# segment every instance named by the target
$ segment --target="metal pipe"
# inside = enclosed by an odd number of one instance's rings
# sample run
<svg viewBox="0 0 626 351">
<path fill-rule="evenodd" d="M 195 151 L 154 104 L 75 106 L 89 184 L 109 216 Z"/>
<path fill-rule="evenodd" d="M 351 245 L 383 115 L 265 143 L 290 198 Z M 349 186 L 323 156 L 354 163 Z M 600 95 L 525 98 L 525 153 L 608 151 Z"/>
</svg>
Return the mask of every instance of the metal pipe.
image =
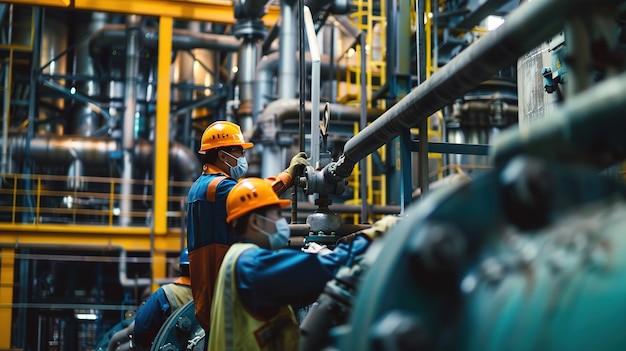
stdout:
<svg viewBox="0 0 626 351">
<path fill-rule="evenodd" d="M 367 92 L 367 57 L 366 46 L 367 44 L 365 32 L 361 32 L 358 37 L 360 54 L 360 107 L 359 130 L 365 129 L 367 124 L 366 115 L 368 101 Z M 359 195 L 361 202 L 360 222 L 365 223 L 368 219 L 368 191 L 367 176 L 368 172 L 367 161 L 364 157 L 359 163 L 360 172 L 359 177 Z"/>
<path fill-rule="evenodd" d="M 584 0 L 547 0 L 545 1 L 532 1 L 524 4 L 511 13 L 505 22 L 495 30 L 489 33 L 463 51 L 422 84 L 388 110 L 375 121 L 348 141 L 344 148 L 344 152 L 336 163 L 328 166 L 327 172 L 333 181 L 339 181 L 350 175 L 356 162 L 375 151 L 405 130 L 412 127 L 475 87 L 495 73 L 498 69 L 515 61 L 519 57 L 562 29 L 567 18 L 575 11 L 585 12 L 600 7 L 620 3 L 616 0 L 603 0 L 590 3 Z"/>
<path fill-rule="evenodd" d="M 280 52 L 274 52 L 263 57 L 257 65 L 255 78 L 253 86 L 254 91 L 253 98 L 253 119 L 256 121 L 253 130 L 257 128 L 258 121 L 264 109 L 272 100 L 272 88 L 275 83 L 274 78 L 279 70 L 279 68 L 289 64 L 284 62 L 284 58 Z M 277 145 L 268 143 L 263 149 L 263 160 L 261 176 L 266 177 L 272 176 L 284 169 L 281 160 L 280 152 Z M 332 59 L 328 56 L 321 55 L 321 72 L 324 77 L 331 76 L 332 63 Z M 310 55 L 306 53 L 305 62 L 305 66 L 308 70 L 312 65 L 312 61 Z M 346 72 L 346 68 L 343 64 L 339 69 L 339 76 L 344 77 Z M 293 86 L 292 97 L 293 99 L 298 91 Z M 291 53 L 294 63 L 299 53 L 292 54 Z M 287 95 L 288 91 L 281 94 L 282 99 L 290 100 L 282 96 Z M 278 73 L 278 80 L 282 81 L 281 74 L 283 73 Z M 298 80 L 293 79 L 292 85 Z"/>
<path fill-rule="evenodd" d="M 114 140 L 109 138 L 95 138 L 76 136 L 61 136 L 48 134 L 50 135 L 39 135 L 30 141 L 31 158 L 38 164 L 43 165 L 69 166 L 76 159 L 81 160 L 86 166 L 105 167 L 116 160 L 120 150 L 118 143 Z M 201 167 L 195 153 L 190 149 L 179 143 L 170 141 L 169 158 L 170 171 L 174 179 L 182 181 L 193 181 L 201 171 Z M 154 154 L 153 145 L 145 140 L 137 140 L 133 152 L 133 157 L 138 168 L 150 169 L 154 161 Z M 27 139 L 23 134 L 9 138 L 10 154 L 17 159 L 22 159 L 25 154 Z"/>
<path fill-rule="evenodd" d="M 120 206 L 120 225 L 125 226 L 130 225 L 132 219 L 130 215 L 132 208 L 131 196 L 132 192 L 133 164 L 133 151 L 135 144 L 135 121 L 138 77 L 139 71 L 139 39 L 138 35 L 141 22 L 141 17 L 136 15 L 128 15 L 127 20 L 126 70 L 124 91 L 125 96 L 122 135 L 122 143 L 123 163 Z"/>
<path fill-rule="evenodd" d="M 429 191 L 429 179 L 428 134 L 428 121 L 427 116 L 418 122 L 420 144 L 418 154 L 418 172 L 419 184 L 422 194 L 426 195 Z M 416 31 L 416 57 L 417 85 L 420 86 L 426 79 L 426 40 L 424 24 L 424 20 L 417 20 Z M 424 0 L 415 0 L 416 14 L 417 19 L 423 19 L 425 10 Z"/>
<path fill-rule="evenodd" d="M 274 76 L 279 75 L 278 81 L 283 80 L 280 76 L 279 68 L 286 64 L 283 60 L 283 58 L 279 52 L 274 52 L 267 55 L 263 56 L 257 65 L 254 86 L 253 114 L 256 121 L 268 103 L 272 102 L 272 87 L 274 83 Z M 336 76 L 334 71 L 336 67 L 338 71 L 338 79 L 344 79 L 346 74 L 346 65 L 334 66 L 331 56 L 321 54 L 320 59 L 321 77 L 332 77 L 334 80 Z M 305 64 L 306 70 L 310 70 L 312 66 L 311 56 L 307 53 L 305 57 Z M 291 97 L 280 96 L 281 99 L 290 99 L 295 97 L 297 93 L 295 86 Z M 298 56 L 298 52 L 293 53 L 294 62 Z"/>
<path fill-rule="evenodd" d="M 297 88 L 298 76 L 296 60 L 296 56 L 293 54 L 297 52 L 297 32 L 296 11 L 294 2 L 283 0 L 281 3 L 281 16 L 280 39 L 279 51 L 280 57 L 280 64 L 278 67 L 279 73 L 278 78 L 279 98 L 293 98 L 297 96 Z"/>
<path fill-rule="evenodd" d="M 264 140 L 274 140 L 274 135 L 267 135 L 267 133 L 271 133 L 277 131 L 273 128 L 268 128 L 267 124 L 275 122 L 280 126 L 285 120 L 292 119 L 294 120 L 299 118 L 299 99 L 281 99 L 273 102 L 268 105 L 258 119 L 251 136 L 255 140 L 263 139 Z M 331 126 L 333 121 L 347 121 L 360 122 L 361 112 L 359 108 L 341 104 L 330 104 L 331 118 Z M 383 114 L 384 110 L 370 108 L 367 111 L 367 121 L 373 121 Z M 305 114 L 310 114 L 311 108 L 311 102 L 306 102 L 304 108 Z M 265 135 L 269 138 L 263 138 Z"/>
<path fill-rule="evenodd" d="M 2 138 L 0 141 L 2 144 L 2 154 L 0 164 L 0 174 L 7 174 L 8 154 L 8 142 L 9 116 L 11 84 L 11 73 L 13 54 L 12 49 L 9 53 L 9 58 L 5 59 L 2 65 L 2 69 L 4 76 L 4 88 L 2 132 Z"/>
<path fill-rule="evenodd" d="M 238 82 L 240 106 L 238 112 L 241 128 L 243 132 L 253 129 L 254 123 L 252 116 L 253 95 L 253 85 L 257 62 L 259 61 L 259 41 L 254 39 L 248 39 L 242 45 L 238 57 Z"/>
<path fill-rule="evenodd" d="M 26 134 L 28 140 L 32 140 L 35 135 L 35 125 L 38 114 L 37 97 L 37 87 L 41 72 L 39 69 L 40 65 L 43 21 L 45 10 L 35 7 L 33 9 L 33 28 L 31 62 L 30 80 L 28 96 L 28 122 Z M 30 144 L 28 141 L 25 146 L 25 156 L 23 159 L 23 171 L 25 175 L 24 184 L 25 195 L 23 196 L 24 206 L 30 210 L 23 213 L 22 221 L 25 223 L 32 223 L 35 215 L 33 212 L 35 206 L 33 196 L 31 192 L 33 186 L 30 177 L 33 171 L 32 159 L 30 149 Z"/>
<path fill-rule="evenodd" d="M 336 21 L 339 25 L 339 27 L 351 37 L 353 38 L 357 38 L 359 36 L 361 32 L 358 27 L 355 26 L 351 19 L 350 19 L 346 16 L 341 15 L 343 16 L 334 16 L 334 17 Z"/>
<path fill-rule="evenodd" d="M 310 123 L 311 127 L 310 131 L 311 137 L 310 155 L 311 163 L 316 170 L 319 166 L 320 140 L 319 118 L 320 88 L 320 55 L 317 43 L 317 38 L 313 22 L 309 8 L 305 6 L 304 11 L 304 18 L 307 40 L 312 59 L 311 82 L 311 106 Z"/>
<path fill-rule="evenodd" d="M 266 12 L 266 4 L 270 1 L 266 0 L 233 0 L 233 5 L 235 13 L 235 18 L 239 19 L 244 18 L 261 18 Z"/>
<path fill-rule="evenodd" d="M 134 279 L 128 278 L 127 273 L 127 255 L 125 249 L 121 248 L 120 254 L 119 269 L 119 276 L 120 284 L 124 287 L 132 287 L 147 286 L 151 284 L 151 278 L 138 278 Z"/>
<path fill-rule="evenodd" d="M 172 38 L 172 46 L 173 50 L 184 50 L 199 49 L 216 50 L 232 52 L 239 50 L 242 40 L 230 35 L 223 35 L 193 31 L 188 29 L 174 28 Z M 126 37 L 126 25 L 122 24 L 108 24 L 92 34 L 90 38 L 90 48 L 92 52 L 96 53 L 109 46 L 123 43 Z M 141 42 L 144 47 L 153 48 L 157 48 L 158 44 L 158 32 L 156 28 L 141 28 Z"/>
</svg>

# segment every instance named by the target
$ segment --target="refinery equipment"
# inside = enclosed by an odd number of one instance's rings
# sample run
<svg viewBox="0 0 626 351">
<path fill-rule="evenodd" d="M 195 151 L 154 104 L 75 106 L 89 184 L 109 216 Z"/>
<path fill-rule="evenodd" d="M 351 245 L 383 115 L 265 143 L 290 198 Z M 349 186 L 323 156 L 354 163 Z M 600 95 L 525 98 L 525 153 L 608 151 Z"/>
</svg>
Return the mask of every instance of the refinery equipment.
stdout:
<svg viewBox="0 0 626 351">
<path fill-rule="evenodd" d="M 236 121 L 255 146 L 246 156 L 251 164 L 247 175 L 267 177 L 279 172 L 296 152 L 306 151 L 312 161 L 291 191 L 291 249 L 299 249 L 313 241 L 328 245 L 387 214 L 401 215 L 402 221 L 351 266 L 340 270 L 311 309 L 302 311 L 301 350 L 446 350 L 617 349 L 626 342 L 617 329 L 622 312 L 621 251 L 625 191 L 623 185 L 626 35 L 626 3 L 622 0 L 428 0 L 422 1 L 310 0 L 158 1 L 24 0 L 0 3 L 0 83 L 3 87 L 0 174 L 0 323 L 0 349 L 47 350 L 107 350 L 126 333 L 144 296 L 175 277 L 175 257 L 185 245 L 186 192 L 201 170 L 196 154 L 203 129 L 214 120 Z M 154 342 L 152 350 L 197 350 L 207 338 L 193 317 L 193 301 L 170 316 Z M 489 28 L 493 19 L 500 19 L 499 27 Z M 447 181 L 461 175 L 464 182 Z"/>
</svg>

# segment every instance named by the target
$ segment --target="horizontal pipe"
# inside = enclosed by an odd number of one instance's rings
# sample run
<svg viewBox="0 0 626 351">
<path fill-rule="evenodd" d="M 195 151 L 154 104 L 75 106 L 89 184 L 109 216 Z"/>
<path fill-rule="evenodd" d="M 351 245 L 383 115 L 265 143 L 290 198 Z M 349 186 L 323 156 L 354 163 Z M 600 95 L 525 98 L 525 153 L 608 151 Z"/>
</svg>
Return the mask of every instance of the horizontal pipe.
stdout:
<svg viewBox="0 0 626 351">
<path fill-rule="evenodd" d="M 241 45 L 242 40 L 230 35 L 222 35 L 210 33 L 202 33 L 186 29 L 174 28 L 172 38 L 172 50 L 178 50 L 203 49 L 228 51 L 233 52 L 237 51 Z M 108 24 L 97 31 L 93 33 L 90 39 L 90 50 L 94 53 L 98 53 L 105 48 L 115 45 L 124 45 L 127 34 L 127 29 L 125 24 Z M 158 47 L 158 31 L 154 28 L 141 28 L 141 45 L 155 49 Z"/>
<path fill-rule="evenodd" d="M 30 140 L 30 156 L 37 164 L 46 165 L 68 166 L 75 160 L 81 160 L 85 165 L 90 166 L 108 167 L 112 161 L 118 160 L 121 150 L 115 140 L 108 138 L 95 138 L 76 136 L 38 135 Z M 169 152 L 170 171 L 176 180 L 187 181 L 194 181 L 202 169 L 194 152 L 180 143 L 171 142 Z M 138 140 L 134 148 L 134 157 L 137 167 L 151 168 L 154 161 L 154 154 L 153 145 L 145 140 Z M 21 159 L 25 157 L 27 138 L 24 134 L 9 137 L 9 142 L 12 156 L 17 159 Z"/>
<path fill-rule="evenodd" d="M 269 129 L 263 127 L 264 124 L 275 120 L 278 125 L 282 125 L 285 120 L 295 120 L 299 118 L 299 110 L 300 104 L 299 99 L 280 99 L 269 104 L 258 119 L 252 133 L 252 138 L 263 140 L 263 132 Z M 359 122 L 361 112 L 359 108 L 340 104 L 330 104 L 330 129 L 332 130 L 333 121 L 346 121 Z M 372 121 L 379 117 L 385 111 L 378 109 L 368 109 L 367 120 Z M 310 117 L 311 109 L 311 104 L 308 100 L 304 105 L 306 115 Z"/>
</svg>

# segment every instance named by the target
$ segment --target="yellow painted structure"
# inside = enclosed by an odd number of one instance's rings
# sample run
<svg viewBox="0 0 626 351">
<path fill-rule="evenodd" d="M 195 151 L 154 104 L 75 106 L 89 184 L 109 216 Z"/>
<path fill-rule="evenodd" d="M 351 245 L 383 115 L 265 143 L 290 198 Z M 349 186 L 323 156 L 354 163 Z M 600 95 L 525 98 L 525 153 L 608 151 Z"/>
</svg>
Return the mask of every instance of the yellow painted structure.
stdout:
<svg viewBox="0 0 626 351">
<path fill-rule="evenodd" d="M 176 19 L 199 21 L 228 24 L 234 24 L 235 20 L 232 1 L 228 0 L 14 0 L 0 2 L 47 7 L 62 7 L 70 9 L 89 11 L 118 13 L 160 17 L 164 14 Z M 267 12 L 262 19 L 266 25 L 271 26 L 275 24 L 279 18 L 280 10 L 278 6 L 267 6 Z"/>
<path fill-rule="evenodd" d="M 167 276 L 167 254 L 177 253 L 185 239 L 181 227 L 168 228 L 168 218 L 184 216 L 184 212 L 168 210 L 170 203 L 182 204 L 186 199 L 170 194 L 171 188 L 186 189 L 192 184 L 169 181 L 169 166 L 168 162 L 169 138 L 170 89 L 157 89 L 155 138 L 160 142 L 155 143 L 154 179 L 152 184 L 153 194 L 151 199 L 153 206 L 150 212 L 136 211 L 125 214 L 132 217 L 149 218 L 143 226 L 117 226 L 115 219 L 121 213 L 116 213 L 113 204 L 123 196 L 114 191 L 120 179 L 100 177 L 81 177 L 81 181 L 104 183 L 101 189 L 109 189 L 99 193 L 63 193 L 47 188 L 46 184 L 68 181 L 68 177 L 30 174 L 2 174 L 3 178 L 13 180 L 14 188 L 0 188 L 0 192 L 13 200 L 12 206 L 0 206 L 3 213 L 10 214 L 9 221 L 0 222 L 0 325 L 10 326 L 12 322 L 15 258 L 15 250 L 27 246 L 76 248 L 97 247 L 105 249 L 152 252 L 152 280 L 158 282 Z M 123 0 L 17 0 L 9 3 L 22 5 L 62 7 L 79 10 L 135 14 L 159 17 L 158 78 L 157 86 L 170 87 L 170 75 L 173 25 L 174 19 L 205 21 L 221 23 L 234 23 L 232 1 Z M 45 207 L 45 197 L 95 198 L 109 203 L 108 209 L 84 209 L 79 206 L 55 207 Z M 0 50 L 8 50 L 8 64 L 12 66 L 13 52 L 18 51 L 31 51 L 33 47 L 17 44 L 0 45 Z M 77 220 L 68 224 L 41 223 L 41 215 L 60 215 Z M 0 350 L 11 348 L 11 327 L 0 328 Z M 267 25 L 273 25 L 279 17 L 279 8 L 270 6 L 263 19 Z M 26 223 L 17 221 L 21 212 L 33 213 L 33 220 Z M 21 205 L 18 199 L 28 195 L 35 200 L 31 206 Z M 18 180 L 28 179 L 32 185 L 31 189 L 18 188 Z M 99 224 L 81 222 L 80 218 L 101 218 Z M 131 195 L 131 200 L 142 200 L 142 195 Z"/>
<path fill-rule="evenodd" d="M 9 247 L 2 247 L 0 250 L 0 322 L 4 327 L 0 329 L 0 349 L 10 349 L 11 329 L 7 326 L 10 326 L 12 321 L 12 309 L 14 270 L 14 249 Z"/>
</svg>

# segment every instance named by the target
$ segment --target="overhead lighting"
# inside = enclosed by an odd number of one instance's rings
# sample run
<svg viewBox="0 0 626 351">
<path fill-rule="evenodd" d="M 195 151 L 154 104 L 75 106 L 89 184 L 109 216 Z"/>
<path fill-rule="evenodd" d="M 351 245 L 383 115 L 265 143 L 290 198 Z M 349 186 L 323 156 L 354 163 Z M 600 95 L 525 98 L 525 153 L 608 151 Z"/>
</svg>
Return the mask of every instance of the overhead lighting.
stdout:
<svg viewBox="0 0 626 351">
<path fill-rule="evenodd" d="M 76 313 L 75 315 L 76 319 L 81 320 L 97 320 L 97 315 L 94 313 Z"/>
</svg>

